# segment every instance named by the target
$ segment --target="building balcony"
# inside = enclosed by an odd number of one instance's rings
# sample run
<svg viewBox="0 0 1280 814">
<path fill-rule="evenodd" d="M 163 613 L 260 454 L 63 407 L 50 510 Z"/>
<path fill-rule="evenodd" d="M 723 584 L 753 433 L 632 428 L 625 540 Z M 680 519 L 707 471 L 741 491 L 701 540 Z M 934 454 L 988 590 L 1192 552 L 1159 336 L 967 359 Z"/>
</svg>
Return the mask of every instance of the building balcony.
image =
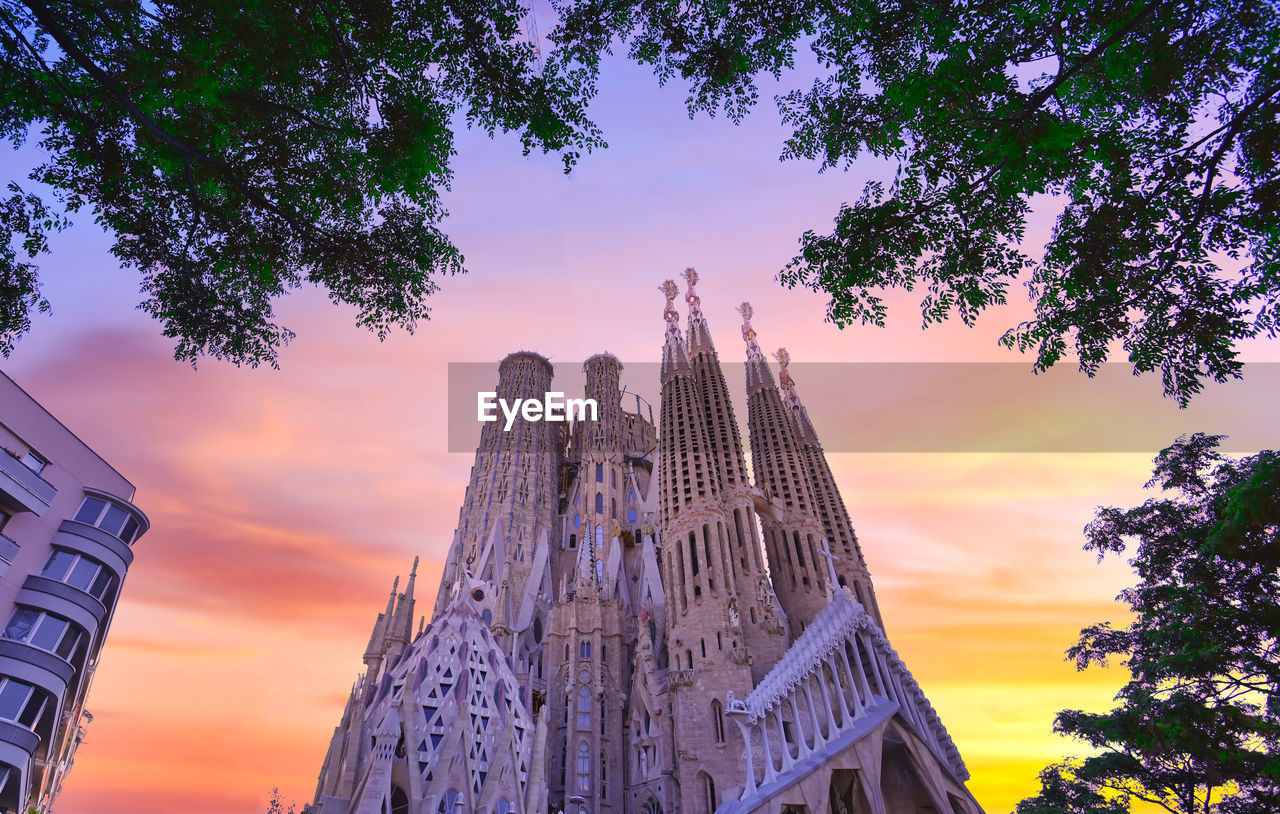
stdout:
<svg viewBox="0 0 1280 814">
<path fill-rule="evenodd" d="M 56 488 L 46 481 L 20 461 L 6 452 L 0 451 L 0 503 L 10 510 L 16 512 L 30 511 L 40 516 L 46 511 L 57 492 Z"/>
<path fill-rule="evenodd" d="M 61 715 L 68 689 L 72 686 L 75 670 L 72 665 L 56 655 L 25 643 L 6 639 L 0 639 L 0 674 L 34 686 L 48 693 L 50 708 L 54 711 L 53 720 L 58 720 Z"/>
<path fill-rule="evenodd" d="M 102 563 L 115 574 L 118 582 L 123 582 L 128 567 L 134 559 L 134 552 L 129 546 L 116 537 L 96 527 L 73 520 L 63 520 L 53 540 L 54 546 L 86 555 Z"/>
<path fill-rule="evenodd" d="M 107 609 L 102 603 L 86 592 L 61 582 L 36 575 L 29 575 L 15 598 L 15 603 L 49 611 L 75 622 L 88 633 L 93 643 L 97 644 L 102 623 L 107 614 Z"/>
</svg>

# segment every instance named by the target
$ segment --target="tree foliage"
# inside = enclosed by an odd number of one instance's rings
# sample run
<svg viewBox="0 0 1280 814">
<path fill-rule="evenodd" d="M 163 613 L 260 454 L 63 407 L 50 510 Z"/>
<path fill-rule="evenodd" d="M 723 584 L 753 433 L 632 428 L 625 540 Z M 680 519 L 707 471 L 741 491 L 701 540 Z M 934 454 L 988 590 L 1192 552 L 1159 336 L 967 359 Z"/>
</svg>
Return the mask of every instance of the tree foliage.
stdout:
<svg viewBox="0 0 1280 814">
<path fill-rule="evenodd" d="M 194 360 L 204 354 L 248 364 L 272 363 L 292 333 L 274 321 L 273 302 L 306 281 L 323 287 L 334 302 L 354 305 L 360 324 L 383 336 L 396 325 L 408 329 L 429 314 L 425 302 L 440 275 L 461 272 L 463 258 L 438 225 L 445 214 L 439 193 L 450 185 L 454 118 L 488 131 L 518 131 L 525 150 L 560 151 L 567 170 L 582 152 L 602 143 L 582 108 L 589 91 L 584 73 L 543 68 L 533 46 L 519 35 L 523 9 L 518 0 L 314 0 L 304 3 L 35 0 L 0 0 L 0 136 L 18 146 L 34 132 L 49 157 L 31 178 L 52 186 L 61 200 L 50 204 L 12 180 L 0 202 L 0 351 L 7 355 L 29 327 L 32 311 L 48 309 L 34 261 L 65 221 L 60 213 L 87 210 L 115 236 L 114 255 L 143 274 L 144 309 L 161 321 L 180 358 Z"/>
<path fill-rule="evenodd" d="M 1150 487 L 1160 487 L 1166 494 L 1132 509 L 1104 508 L 1087 528 L 1087 548 L 1102 556 L 1122 552 L 1136 540 L 1132 563 L 1140 582 L 1120 595 L 1134 615 L 1131 625 L 1119 630 L 1107 622 L 1086 628 L 1067 656 L 1081 669 L 1119 657 L 1131 675 L 1117 696 L 1120 705 L 1103 715 L 1067 709 L 1058 715 L 1054 729 L 1091 747 L 1093 755 L 1068 765 L 1051 766 L 1043 773 L 1041 794 L 1019 803 L 1018 814 L 1118 814 L 1134 799 L 1157 805 L 1175 814 L 1242 814 L 1280 811 L 1280 496 L 1280 454 L 1270 451 L 1232 461 L 1217 452 L 1218 436 L 1196 435 L 1176 443 L 1159 454 Z"/>
<path fill-rule="evenodd" d="M 556 35 L 567 55 L 593 66 L 620 36 L 633 59 L 653 65 L 660 80 L 688 80 L 690 110 L 741 116 L 759 99 L 755 77 L 793 67 L 800 45 L 810 46 L 823 74 L 810 86 L 775 99 L 791 133 L 783 155 L 846 168 L 863 153 L 894 161 L 898 172 L 891 184 L 869 183 L 856 201 L 840 208 L 831 234 L 805 233 L 798 254 L 779 276 L 786 286 L 804 285 L 831 296 L 827 318 L 843 327 L 856 321 L 884 325 L 886 288 L 922 289 L 925 326 L 956 314 L 970 325 L 983 309 L 1006 302 L 1011 284 L 1024 280 L 1035 303 L 1034 318 L 1009 330 L 1001 340 L 1009 347 L 1035 351 L 1040 370 L 1073 351 L 1090 375 L 1120 343 L 1136 371 L 1161 370 L 1166 393 L 1186 403 L 1207 377 L 1217 380 L 1240 374 L 1236 343 L 1280 328 L 1280 37 L 1275 3 L 1243 0 L 851 0 L 682 0 L 557 0 L 565 21 Z M 1065 205 L 1042 255 L 1034 258 L 1022 244 L 1031 197 L 1056 194 Z"/>
</svg>

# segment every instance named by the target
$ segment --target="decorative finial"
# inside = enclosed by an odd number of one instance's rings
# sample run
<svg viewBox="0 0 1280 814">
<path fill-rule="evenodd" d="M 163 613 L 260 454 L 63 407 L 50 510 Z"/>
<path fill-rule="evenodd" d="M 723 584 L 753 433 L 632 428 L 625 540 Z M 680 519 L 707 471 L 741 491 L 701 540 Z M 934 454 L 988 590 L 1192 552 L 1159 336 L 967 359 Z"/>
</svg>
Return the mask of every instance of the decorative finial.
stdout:
<svg viewBox="0 0 1280 814">
<path fill-rule="evenodd" d="M 658 288 L 666 296 L 666 303 L 663 315 L 667 325 L 667 329 L 668 333 L 676 333 L 678 329 L 679 316 L 673 305 L 674 300 L 679 292 L 678 287 L 674 280 L 668 279 Z"/>
<path fill-rule="evenodd" d="M 743 316 L 742 334 L 743 338 L 747 345 L 749 355 L 763 355 L 756 340 L 756 334 L 750 323 L 750 320 L 753 314 L 753 309 L 749 302 L 743 301 L 736 310 Z"/>
<path fill-rule="evenodd" d="M 699 276 L 693 267 L 687 267 L 683 273 L 683 275 L 688 282 L 688 291 L 685 298 L 690 310 L 690 319 L 701 317 L 700 306 L 700 298 L 695 292 L 695 286 L 699 279 Z"/>
<path fill-rule="evenodd" d="M 413 566 L 411 572 L 410 577 L 416 577 L 416 572 L 419 562 L 419 557 L 415 555 L 415 558 L 413 562 Z"/>
<path fill-rule="evenodd" d="M 798 403 L 798 396 L 795 392 L 795 383 L 789 374 L 788 370 L 788 366 L 791 359 L 789 352 L 784 347 L 780 347 L 774 355 L 780 364 L 779 383 L 784 392 L 784 396 L 790 403 Z"/>
</svg>

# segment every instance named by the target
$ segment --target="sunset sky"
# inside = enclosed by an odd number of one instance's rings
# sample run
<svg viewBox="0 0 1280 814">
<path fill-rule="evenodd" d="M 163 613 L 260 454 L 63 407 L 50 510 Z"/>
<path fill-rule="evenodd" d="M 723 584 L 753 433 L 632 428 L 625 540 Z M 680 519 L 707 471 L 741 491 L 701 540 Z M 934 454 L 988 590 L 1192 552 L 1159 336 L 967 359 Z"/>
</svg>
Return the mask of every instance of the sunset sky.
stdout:
<svg viewBox="0 0 1280 814">
<path fill-rule="evenodd" d="M 87 705 L 95 718 L 56 808 L 60 814 L 248 814 L 261 811 L 273 785 L 300 805 L 311 800 L 318 769 L 390 583 L 420 554 L 418 608 L 429 610 L 465 487 L 471 454 L 449 452 L 445 431 L 448 364 L 495 361 L 517 349 L 534 350 L 569 368 L 606 349 L 640 372 L 657 359 L 663 335 L 661 280 L 696 265 L 704 307 L 726 367 L 744 360 L 735 305 L 750 299 L 762 347 L 786 345 L 797 362 L 1021 362 L 1031 389 L 1030 361 L 998 348 L 995 339 L 1028 312 L 1022 297 L 969 330 L 957 322 L 922 332 L 915 294 L 893 295 L 889 327 L 838 329 L 823 322 L 825 299 L 809 291 L 785 291 L 774 279 L 806 229 L 826 231 L 841 201 L 857 198 L 864 180 L 887 174 L 877 161 L 822 175 L 810 162 L 778 162 L 783 132 L 767 102 L 739 127 L 722 119 L 687 119 L 681 87 L 662 89 L 639 68 L 607 64 L 594 114 L 611 145 L 565 178 L 555 157 L 522 158 L 516 140 L 461 133 L 447 230 L 466 256 L 469 274 L 442 281 L 430 321 L 380 343 L 315 289 L 283 301 L 278 314 L 298 337 L 282 354 L 280 371 L 177 363 L 157 324 L 138 311 L 138 275 L 117 269 L 105 237 L 83 212 L 41 266 L 53 316 L 42 317 L 1 368 L 134 483 L 152 529 L 140 542 Z M 1057 709 L 1106 706 L 1123 676 L 1114 670 L 1077 674 L 1061 655 L 1081 627 L 1107 617 L 1123 621 L 1113 597 L 1131 580 L 1124 564 L 1083 553 L 1081 531 L 1098 505 L 1140 502 L 1157 444 L 1122 453 L 832 453 L 831 460 L 876 584 L 889 637 L 946 724 L 973 776 L 969 786 L 988 812 L 1006 812 L 1035 789 L 1037 770 L 1077 748 L 1049 731 Z M 908 409 L 946 412 L 959 427 L 1012 405 L 1022 421 L 1009 425 L 1010 440 L 1045 428 L 1039 412 L 1019 410 L 1019 393 L 963 384 L 903 400 L 901 394 L 867 386 L 845 415 L 830 410 L 817 419 L 819 434 L 848 433 L 856 412 Z M 1169 412 L 1153 381 L 1122 402 L 1106 405 L 1113 415 Z M 1042 201 L 1027 243 L 1037 248 L 1047 237 L 1052 201 Z M 19 177 L 37 155 L 5 152 L 7 177 Z M 1275 344 L 1247 347 L 1249 360 L 1280 361 Z M 803 65 L 783 86 L 806 84 Z"/>
</svg>

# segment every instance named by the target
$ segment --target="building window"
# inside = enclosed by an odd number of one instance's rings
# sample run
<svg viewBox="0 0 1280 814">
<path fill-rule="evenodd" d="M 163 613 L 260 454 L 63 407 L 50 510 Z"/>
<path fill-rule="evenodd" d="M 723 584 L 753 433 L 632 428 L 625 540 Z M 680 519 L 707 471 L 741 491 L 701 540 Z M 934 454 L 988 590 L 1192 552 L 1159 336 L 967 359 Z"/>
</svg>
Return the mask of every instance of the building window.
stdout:
<svg viewBox="0 0 1280 814">
<path fill-rule="evenodd" d="M 702 773 L 703 785 L 703 792 L 705 804 L 705 811 L 710 814 L 716 810 L 717 804 L 717 796 L 714 782 L 710 775 Z"/>
<path fill-rule="evenodd" d="M 579 689 L 578 706 L 577 725 L 579 729 L 590 729 L 590 713 L 591 707 L 590 690 L 586 685 Z"/>
<path fill-rule="evenodd" d="M 86 496 L 74 518 L 78 522 L 94 526 L 103 530 L 127 543 L 131 543 L 139 536 L 140 525 L 137 518 L 120 506 L 102 499 L 90 496 Z"/>
<path fill-rule="evenodd" d="M 637 519 L 637 513 L 635 509 L 630 509 L 627 516 L 629 523 L 634 524 Z M 639 537 L 637 534 L 637 540 Z"/>
<path fill-rule="evenodd" d="M 596 545 L 597 549 L 602 549 L 604 544 L 604 531 L 602 525 L 596 525 Z"/>
<path fill-rule="evenodd" d="M 713 731 L 716 744 L 723 744 L 726 742 L 723 712 L 723 708 L 719 700 L 717 699 L 712 701 L 713 725 Z"/>
<path fill-rule="evenodd" d="M 611 470 L 611 487 L 616 489 L 617 485 L 616 470 Z"/>
<path fill-rule="evenodd" d="M 580 643 L 579 654 L 580 658 L 591 658 L 591 643 L 586 641 Z"/>
<path fill-rule="evenodd" d="M 617 520 L 617 507 L 615 498 L 611 498 L 610 502 L 611 508 L 611 518 Z"/>
<path fill-rule="evenodd" d="M 577 769 L 577 790 L 580 792 L 585 792 L 589 790 L 590 762 L 589 755 L 589 746 L 586 741 L 581 741 L 578 746 Z"/>
<path fill-rule="evenodd" d="M 0 677 L 0 719 L 11 721 L 33 730 L 48 699 L 48 694 L 29 684 L 7 677 Z"/>
<path fill-rule="evenodd" d="M 576 535 L 571 534 L 569 538 L 569 549 L 576 549 L 577 541 Z"/>
<path fill-rule="evenodd" d="M 105 604 L 107 595 L 111 589 L 114 579 L 110 571 L 97 561 L 86 556 L 61 549 L 54 549 L 42 571 L 41 576 L 67 584 L 86 592 Z"/>
<path fill-rule="evenodd" d="M 24 465 L 37 475 L 41 473 L 50 462 L 34 450 L 28 450 L 20 460 Z"/>
<path fill-rule="evenodd" d="M 510 801 L 505 797 L 498 800 L 494 808 L 494 814 L 512 814 L 513 810 L 513 807 Z"/>
<path fill-rule="evenodd" d="M 595 501 L 595 510 L 597 514 L 603 514 L 603 493 L 597 493 Z"/>
<path fill-rule="evenodd" d="M 80 629 L 68 620 L 44 611 L 19 606 L 13 613 L 3 633 L 3 638 L 27 643 L 46 651 L 56 654 L 69 662 L 82 636 Z"/>
<path fill-rule="evenodd" d="M 597 463 L 595 466 L 595 478 L 596 482 L 603 483 L 603 469 L 602 464 Z"/>
</svg>

